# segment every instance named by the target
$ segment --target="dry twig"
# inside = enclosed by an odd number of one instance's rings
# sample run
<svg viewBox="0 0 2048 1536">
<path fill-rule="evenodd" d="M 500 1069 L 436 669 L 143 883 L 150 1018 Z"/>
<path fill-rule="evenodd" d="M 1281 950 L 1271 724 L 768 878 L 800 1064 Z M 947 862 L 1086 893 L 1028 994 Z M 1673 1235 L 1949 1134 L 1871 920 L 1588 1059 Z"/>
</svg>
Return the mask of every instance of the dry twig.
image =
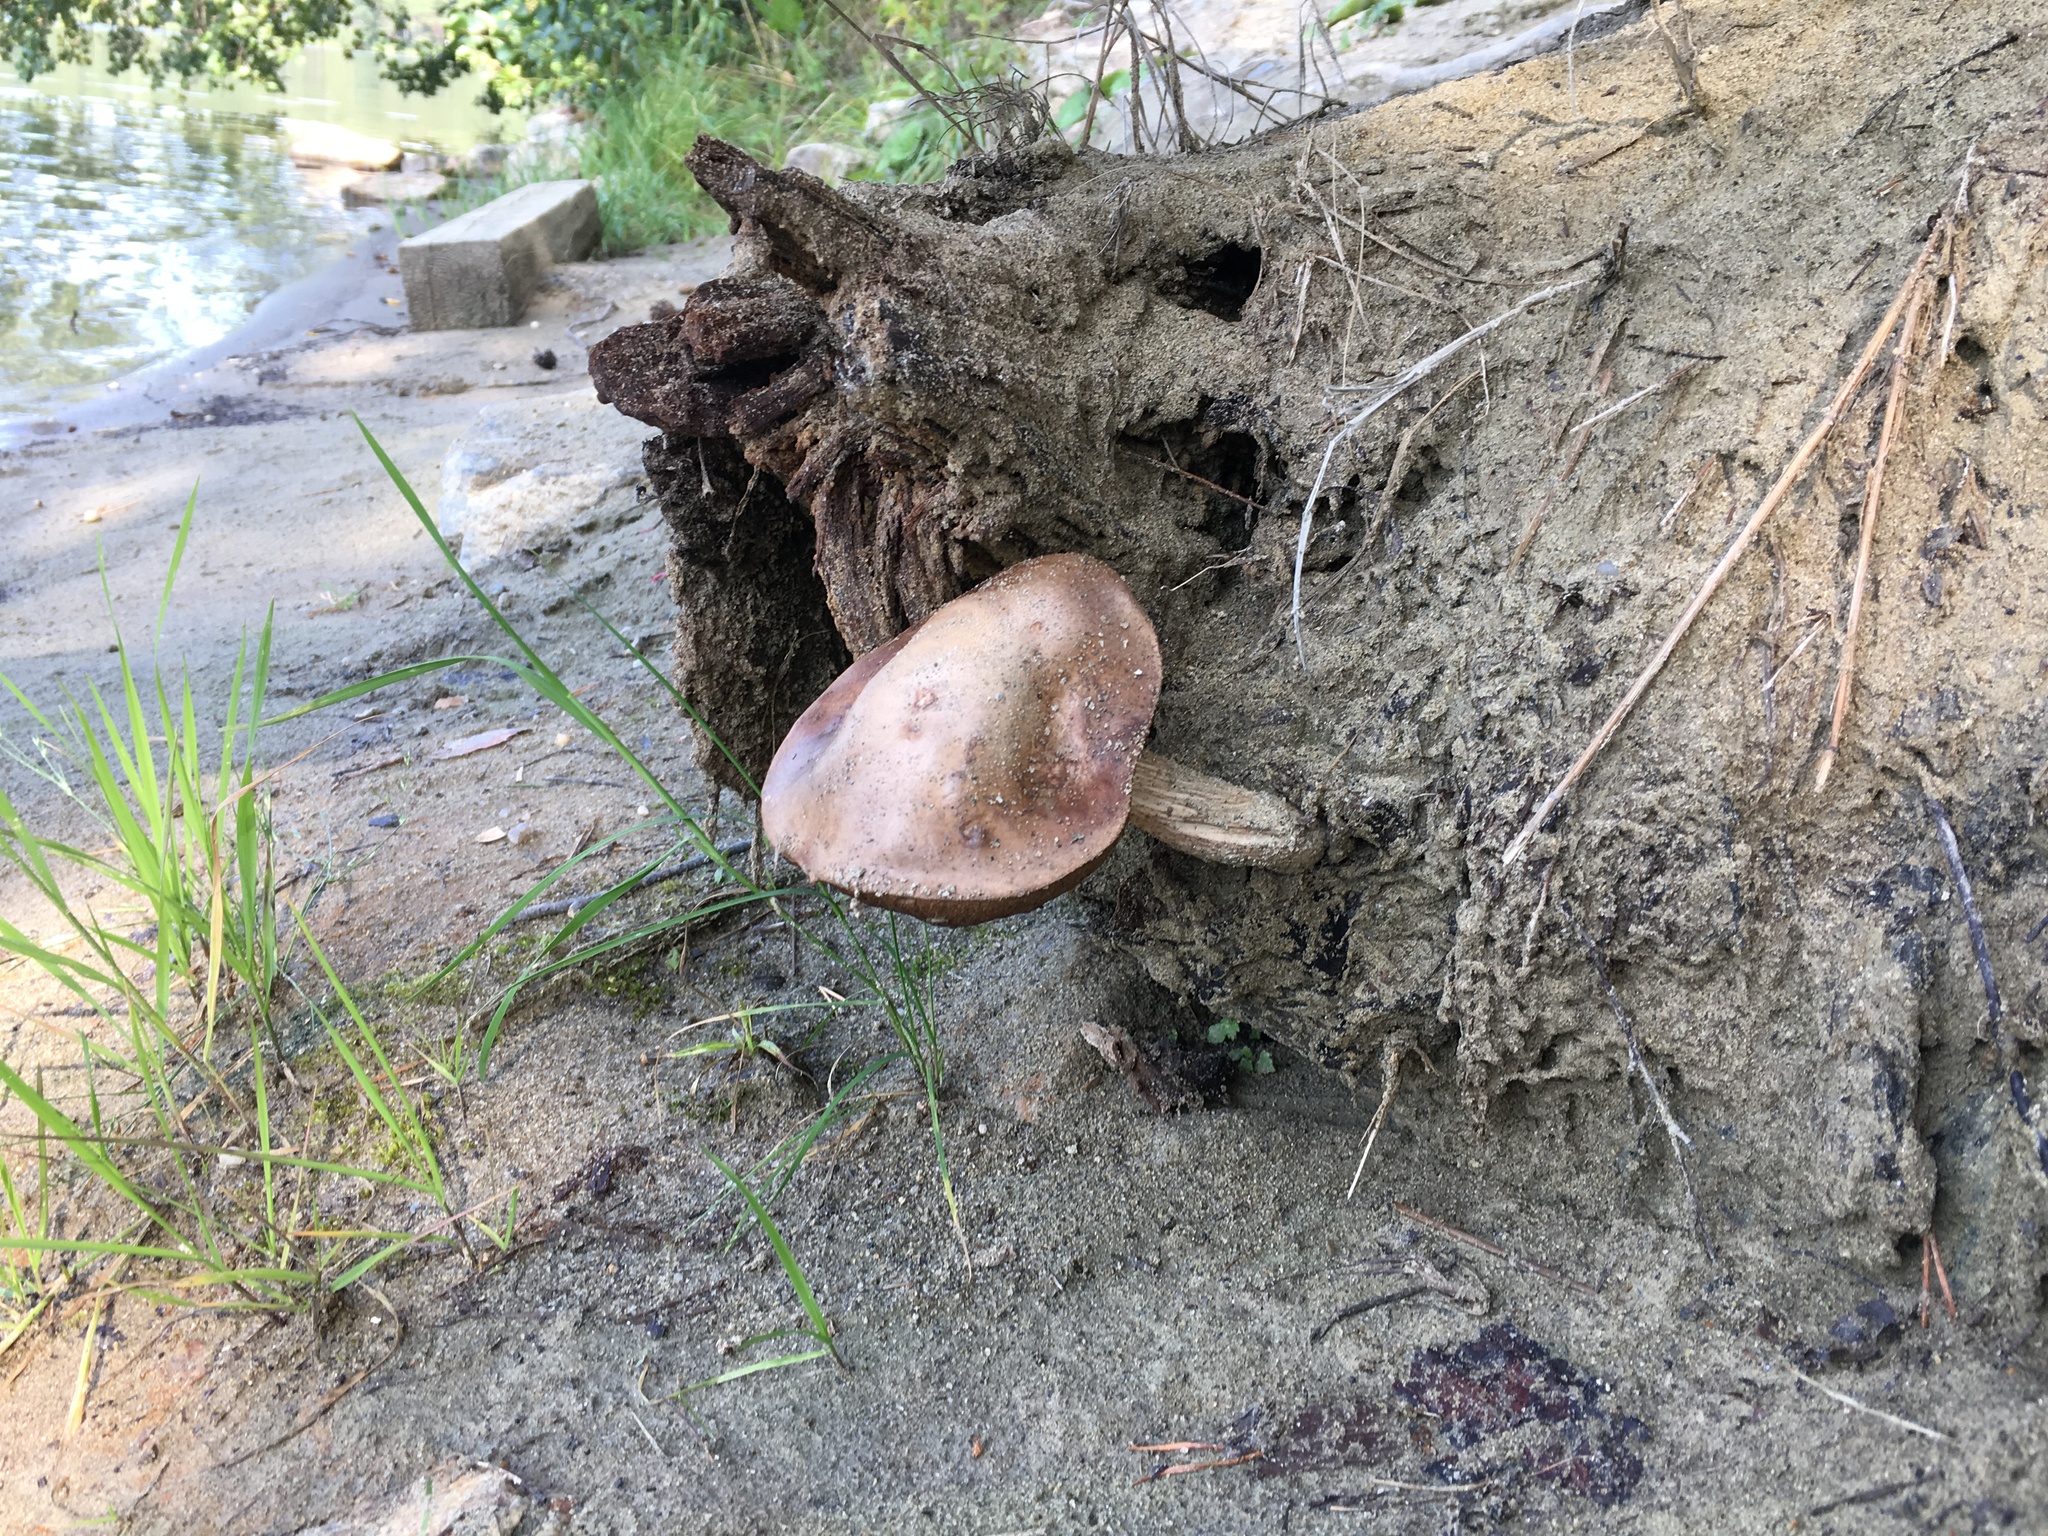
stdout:
<svg viewBox="0 0 2048 1536">
<path fill-rule="evenodd" d="M 1539 803 L 1502 855 L 1503 867 L 1513 865 L 1554 810 L 1620 728 L 1771 516 L 1779 509 L 1858 394 L 1921 281 L 1943 245 L 1946 215 L 1925 245 L 1864 350 L 1815 428 L 1808 434 L 1650 660 L 1556 786 Z M 1305 555 L 1307 518 L 1305 512 L 1302 551 Z"/>
<path fill-rule="evenodd" d="M 1915 284 L 1892 359 L 1888 392 L 1880 436 L 1867 474 L 1861 511 L 1859 548 L 1841 652 L 1828 743 L 1817 762 L 1812 792 L 1823 791 L 1838 754 L 1852 693 L 1856 650 L 1886 468 L 1903 417 L 1912 361 L 1920 340 L 1920 326 L 1933 286 L 1933 277 L 1924 276 Z"/>
<path fill-rule="evenodd" d="M 2012 1039 L 2003 1027 L 2003 1005 L 1992 968 L 1984 925 L 1948 814 L 1940 799 L 1928 795 L 1927 805 L 1957 888 L 1978 970 L 1987 1000 L 1987 1034 L 2001 1071 L 2005 1074 L 2008 1092 L 2022 1128 L 2031 1139 L 2040 1177 L 2048 1184 L 2048 1110 L 2034 1102 L 2018 1062 Z"/>
<path fill-rule="evenodd" d="M 1661 1122 L 1684 1181 L 1690 1217 L 1695 1236 L 1710 1262 L 1719 1262 L 1705 1229 L 1702 1210 L 1687 1153 L 1693 1146 L 1692 1140 L 1679 1124 L 1643 1056 L 1632 1019 L 1615 988 L 1604 954 L 1576 915 L 1568 901 L 1560 900 L 1560 909 L 1587 950 L 1596 975 L 1616 1017 L 1628 1053 L 1625 1074 L 1639 1077 L 1644 1084 L 1649 1101 Z"/>
<path fill-rule="evenodd" d="M 1265 1452 L 1261 1450 L 1253 1450 L 1233 1457 L 1196 1463 L 1183 1463 L 1166 1466 L 1134 1479 L 1133 1486 L 1140 1486 L 1165 1478 L 1227 1468 L 1245 1464 L 1264 1458 Z"/>
<path fill-rule="evenodd" d="M 1391 1201 L 1390 1206 L 1399 1215 L 1462 1244 L 1501 1260 L 1520 1270 L 1549 1280 L 1592 1299 L 1600 1299 L 1600 1292 L 1594 1287 L 1572 1278 L 1556 1269 L 1526 1258 L 1503 1247 L 1398 1201 Z"/>
<path fill-rule="evenodd" d="M 362 1368 L 325 1394 L 288 1429 L 270 1440 L 218 1463 L 220 1470 L 232 1468 L 281 1447 L 310 1427 L 396 1355 L 406 1335 L 404 1319 L 385 1300 L 384 1305 L 396 1325 L 391 1343 L 381 1357 Z"/>
</svg>

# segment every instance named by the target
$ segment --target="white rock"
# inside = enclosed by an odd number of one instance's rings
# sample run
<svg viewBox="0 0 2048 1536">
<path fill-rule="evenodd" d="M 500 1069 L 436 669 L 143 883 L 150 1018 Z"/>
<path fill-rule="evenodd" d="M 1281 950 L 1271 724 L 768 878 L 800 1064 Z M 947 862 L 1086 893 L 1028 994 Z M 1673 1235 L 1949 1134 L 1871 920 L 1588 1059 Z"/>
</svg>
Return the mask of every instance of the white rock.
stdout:
<svg viewBox="0 0 2048 1536">
<path fill-rule="evenodd" d="M 447 178 L 437 171 L 402 170 L 394 172 L 374 172 L 365 174 L 344 185 L 341 191 L 341 200 L 346 208 L 395 203 L 422 202 L 441 196 L 447 189 Z"/>
<path fill-rule="evenodd" d="M 866 159 L 865 154 L 852 146 L 823 142 L 811 142 L 791 146 L 785 154 L 784 168 L 803 171 L 830 185 L 838 185 Z"/>
<path fill-rule="evenodd" d="M 533 1505 L 522 1481 L 507 1470 L 481 1462 L 446 1461 L 430 1469 L 398 1495 L 367 1495 L 341 1518 L 300 1529 L 297 1536 L 472 1536 L 536 1529 L 524 1522 Z M 540 1529 L 556 1529 L 550 1519 Z"/>
<path fill-rule="evenodd" d="M 568 109 L 552 108 L 536 114 L 528 121 L 524 142 L 511 148 L 503 166 L 508 174 L 575 175 L 579 164 L 581 144 L 588 131 L 588 123 Z"/>
<path fill-rule="evenodd" d="M 277 124 L 288 139 L 290 159 L 301 165 L 339 165 L 366 171 L 393 170 L 403 158 L 400 146 L 388 140 L 374 138 L 330 123 L 281 117 Z"/>
<path fill-rule="evenodd" d="M 641 446 L 651 430 L 598 403 L 588 383 L 568 392 L 494 404 L 482 410 L 468 431 L 451 445 L 444 458 L 437 520 L 445 536 L 461 535 L 461 561 L 472 570 L 520 549 L 539 549 L 575 534 L 620 526 L 638 513 L 635 489 L 643 477 Z"/>
<path fill-rule="evenodd" d="M 876 140 L 885 139 L 902 120 L 916 111 L 922 105 L 921 98 L 900 98 L 873 102 L 867 108 L 863 131 L 866 137 Z"/>
</svg>

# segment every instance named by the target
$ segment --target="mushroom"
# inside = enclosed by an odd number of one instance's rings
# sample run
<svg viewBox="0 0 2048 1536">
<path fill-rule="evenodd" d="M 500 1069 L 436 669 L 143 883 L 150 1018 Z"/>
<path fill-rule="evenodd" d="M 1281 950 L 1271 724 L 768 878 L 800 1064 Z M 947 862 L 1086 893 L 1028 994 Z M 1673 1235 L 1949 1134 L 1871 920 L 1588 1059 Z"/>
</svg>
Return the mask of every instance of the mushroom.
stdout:
<svg viewBox="0 0 2048 1536">
<path fill-rule="evenodd" d="M 1005 570 L 857 660 L 799 718 L 777 751 L 763 784 L 761 814 L 769 841 L 813 878 L 876 905 L 947 925 L 966 925 L 1033 909 L 1078 884 L 1106 858 L 1129 822 L 1180 851 L 1215 862 L 1285 870 L 1305 869 L 1321 856 L 1321 838 L 1293 807 L 1277 796 L 1232 785 L 1144 750 L 1160 689 L 1159 647 L 1153 626 L 1115 570 L 1088 555 L 1060 554 L 1027 560 Z"/>
</svg>

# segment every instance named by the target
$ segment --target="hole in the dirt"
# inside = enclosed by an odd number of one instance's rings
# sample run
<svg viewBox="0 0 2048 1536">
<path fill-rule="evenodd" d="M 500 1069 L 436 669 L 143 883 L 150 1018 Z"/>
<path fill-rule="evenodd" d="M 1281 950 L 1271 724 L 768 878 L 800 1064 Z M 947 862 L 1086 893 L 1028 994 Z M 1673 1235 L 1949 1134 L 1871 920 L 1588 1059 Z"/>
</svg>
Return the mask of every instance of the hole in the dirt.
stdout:
<svg viewBox="0 0 2048 1536">
<path fill-rule="evenodd" d="M 1208 449 L 1196 448 L 1190 455 L 1192 471 L 1235 495 L 1209 494 L 1209 510 L 1201 528 L 1227 550 L 1239 550 L 1249 543 L 1257 512 L 1246 501 L 1258 499 L 1261 450 L 1255 438 L 1245 432 L 1225 432 Z"/>
<path fill-rule="evenodd" d="M 1980 341 L 1972 335 L 1964 334 L 1957 339 L 1954 345 L 1954 350 L 1957 357 L 1968 365 L 1975 366 L 1988 360 L 1989 354 Z"/>
<path fill-rule="evenodd" d="M 1203 311 L 1228 321 L 1239 321 L 1245 305 L 1258 285 L 1264 255 L 1259 247 L 1232 242 L 1186 262 L 1177 273 L 1170 273 L 1159 282 L 1157 292 L 1179 306 Z"/>
<path fill-rule="evenodd" d="M 1131 458 L 1158 464 L 1189 498 L 1199 497 L 1202 510 L 1199 524 L 1183 518 L 1183 526 L 1195 527 L 1214 540 L 1222 551 L 1234 553 L 1248 546 L 1258 515 L 1262 484 L 1279 474 L 1256 437 L 1247 431 L 1203 429 L 1190 422 L 1177 422 L 1143 435 L 1125 435 L 1124 450 Z"/>
</svg>

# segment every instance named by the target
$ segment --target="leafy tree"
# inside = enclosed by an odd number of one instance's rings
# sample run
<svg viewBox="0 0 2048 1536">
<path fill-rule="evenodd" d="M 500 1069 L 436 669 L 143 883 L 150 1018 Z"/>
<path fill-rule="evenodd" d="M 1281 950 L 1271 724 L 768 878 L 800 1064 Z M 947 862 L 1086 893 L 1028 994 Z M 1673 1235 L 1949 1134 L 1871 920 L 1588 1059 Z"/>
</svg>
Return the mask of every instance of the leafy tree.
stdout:
<svg viewBox="0 0 2048 1536">
<path fill-rule="evenodd" d="M 524 106 L 562 96 L 586 102 L 635 75 L 642 54 L 667 31 L 687 31 L 695 5 L 684 0 L 495 0 L 481 5 L 444 0 L 428 21 L 416 21 L 400 0 L 396 9 L 378 14 L 358 38 L 376 51 L 382 72 L 408 92 L 431 95 L 462 75 L 476 74 L 484 84 L 479 100 L 493 111 Z"/>
<path fill-rule="evenodd" d="M 89 63 L 95 30 L 104 31 L 110 68 L 117 74 L 139 69 L 156 86 L 173 77 L 186 81 L 199 76 L 250 81 L 278 90 L 283 66 L 303 44 L 336 36 L 351 18 L 349 0 L 269 0 L 256 4 L 217 0 L 6 0 L 0 7 L 0 49 L 23 79 L 31 79 L 61 63 Z"/>
<path fill-rule="evenodd" d="M 65 63 L 91 62 L 95 34 L 103 35 L 112 72 L 139 71 L 154 85 L 203 77 L 242 81 L 280 90 L 282 68 L 300 48 L 351 31 L 350 46 L 372 51 L 382 72 L 409 93 L 434 94 L 461 76 L 474 74 L 483 81 L 482 102 L 495 110 L 564 96 L 587 101 L 630 76 L 648 44 L 668 31 L 686 29 L 697 7 L 717 0 L 440 0 L 434 11 L 415 18 L 403 0 L 388 8 L 374 1 L 361 11 L 349 0 L 0 0 L 0 52 L 25 80 Z"/>
</svg>

